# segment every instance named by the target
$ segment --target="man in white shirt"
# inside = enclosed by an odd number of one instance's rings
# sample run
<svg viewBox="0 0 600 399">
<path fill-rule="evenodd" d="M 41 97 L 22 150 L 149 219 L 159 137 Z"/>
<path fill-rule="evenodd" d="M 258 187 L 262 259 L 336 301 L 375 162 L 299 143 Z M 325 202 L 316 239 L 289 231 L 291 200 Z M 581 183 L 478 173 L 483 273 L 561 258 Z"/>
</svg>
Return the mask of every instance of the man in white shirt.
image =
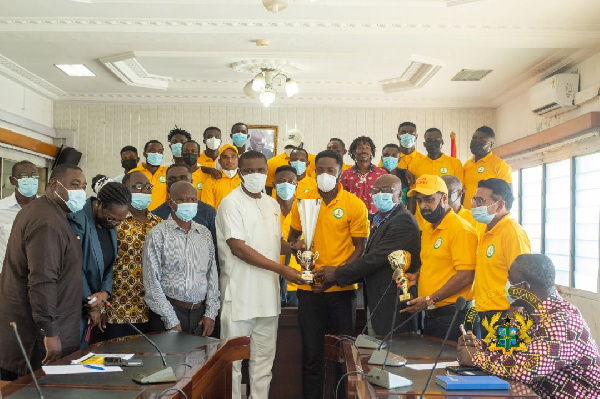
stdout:
<svg viewBox="0 0 600 399">
<path fill-rule="evenodd" d="M 5 256 L 7 244 L 14 221 L 18 212 L 25 206 L 37 198 L 38 185 L 39 177 L 37 167 L 32 163 L 28 161 L 22 161 L 13 165 L 9 181 L 15 188 L 14 193 L 0 201 L 0 271 L 1 273 L 3 263 Z"/>
<path fill-rule="evenodd" d="M 221 203 L 217 212 L 216 226 L 219 257 L 221 268 L 220 284 L 221 290 L 221 338 L 225 340 L 240 336 L 251 336 L 251 352 L 249 364 L 250 386 L 253 399 L 267 399 L 275 354 L 280 303 L 279 275 L 287 280 L 297 284 L 305 284 L 298 272 L 291 267 L 279 264 L 279 256 L 290 252 L 290 245 L 282 240 L 280 207 L 276 201 L 262 192 L 265 186 L 267 169 L 267 162 L 264 154 L 254 151 L 246 151 L 240 156 L 238 166 L 242 184 L 233 190 Z M 232 398 L 240 398 L 241 370 L 241 360 L 233 363 L 233 381 Z"/>
</svg>

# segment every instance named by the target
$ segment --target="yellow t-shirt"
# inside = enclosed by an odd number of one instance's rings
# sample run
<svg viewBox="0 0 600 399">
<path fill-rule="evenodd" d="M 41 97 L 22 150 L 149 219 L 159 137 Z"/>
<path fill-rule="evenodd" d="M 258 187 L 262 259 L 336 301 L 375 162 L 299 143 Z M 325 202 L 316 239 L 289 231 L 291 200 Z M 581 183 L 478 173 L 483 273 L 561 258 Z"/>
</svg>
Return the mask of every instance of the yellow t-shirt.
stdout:
<svg viewBox="0 0 600 399">
<path fill-rule="evenodd" d="M 415 149 L 414 151 L 409 154 L 400 153 L 400 158 L 398 163 L 397 168 L 404 169 L 410 169 L 411 165 L 415 162 L 425 157 L 422 153 L 420 153 Z M 383 165 L 382 160 L 380 160 L 378 165 L 379 167 L 383 167 Z"/>
<path fill-rule="evenodd" d="M 266 185 L 268 187 L 272 187 L 275 174 L 277 168 L 281 166 L 288 165 L 290 161 L 288 156 L 284 152 L 268 160 L 268 167 Z M 307 165 L 306 174 L 307 177 L 315 177 L 315 155 L 309 153 L 308 156 L 309 165 Z"/>
<path fill-rule="evenodd" d="M 206 167 L 214 168 L 215 166 L 215 160 L 206 155 L 206 154 L 204 150 L 199 156 L 197 162 L 198 163 L 203 166 Z"/>
<path fill-rule="evenodd" d="M 448 280 L 460 270 L 475 270 L 477 243 L 477 238 L 474 228 L 463 219 L 457 216 L 451 209 L 434 231 L 432 224 L 422 230 L 420 258 L 422 263 L 419 276 L 418 295 L 423 297 L 432 295 L 446 284 Z M 474 298 L 470 286 L 468 286 L 447 298 L 442 299 L 436 303 L 436 307 L 454 304 L 459 296 L 463 296 L 468 300 Z"/>
<path fill-rule="evenodd" d="M 508 272 L 512 263 L 518 255 L 532 252 L 530 241 L 524 229 L 507 214 L 489 231 L 483 231 L 480 237 L 477 252 L 477 261 L 474 285 L 474 294 L 476 310 L 480 312 L 495 310 L 505 310 L 509 308 L 509 303 L 505 294 L 505 286 L 508 279 Z M 479 225 L 476 230 L 480 231 Z"/>
<path fill-rule="evenodd" d="M 203 173 L 200 167 L 196 170 L 196 171 L 192 173 L 192 182 L 195 187 L 196 187 L 198 194 L 198 200 L 200 200 L 204 183 L 210 176 L 209 174 L 205 173 Z"/>
<path fill-rule="evenodd" d="M 462 181 L 463 177 L 463 166 L 459 159 L 442 154 L 438 159 L 434 160 L 425 155 L 423 158 L 414 160 L 409 166 L 409 171 L 417 178 L 425 174 L 441 176 L 448 175 L 454 175 Z"/>
<path fill-rule="evenodd" d="M 465 208 L 465 207 L 461 206 L 461 208 L 457 214 L 468 222 L 471 226 L 475 228 L 479 225 L 486 226 L 485 224 L 477 222 L 473 217 L 472 214 L 471 210 Z"/>
<path fill-rule="evenodd" d="M 209 176 L 204 182 L 202 190 L 201 200 L 211 206 L 217 209 L 221 201 L 232 191 L 241 184 L 241 179 L 237 173 L 232 179 L 223 173 L 221 179 L 215 179 Z"/>
<path fill-rule="evenodd" d="M 356 196 L 344 190 L 342 184 L 337 183 L 338 195 L 327 205 L 322 201 L 313 241 L 313 251 L 319 252 L 319 257 L 316 262 L 315 270 L 323 266 L 337 266 L 344 265 L 355 249 L 351 237 L 369 237 L 369 225 L 367 209 L 363 202 Z M 292 206 L 291 228 L 301 231 L 302 227 L 297 206 Z M 356 289 L 357 284 L 340 287 L 336 285 L 330 288 L 326 292 L 340 291 Z M 315 199 L 322 198 L 317 190 L 311 190 L 302 197 L 309 199 Z M 311 290 L 310 285 L 301 285 L 297 289 Z"/>
<path fill-rule="evenodd" d="M 149 180 L 153 187 L 151 195 L 151 202 L 147 210 L 152 211 L 164 203 L 167 199 L 166 171 L 168 167 L 163 165 L 159 166 L 155 173 L 151 174 L 149 170 L 145 168 L 146 163 L 141 162 L 139 166 L 131 170 L 129 173 L 138 172 L 144 173 Z"/>
<path fill-rule="evenodd" d="M 342 169 L 342 171 L 344 171 L 348 169 L 353 167 L 354 165 L 347 164 L 343 164 Z"/>
<path fill-rule="evenodd" d="M 291 211 L 285 217 L 282 212 L 281 217 L 281 223 L 283 239 L 287 241 L 289 233 L 291 222 L 291 217 L 292 213 Z M 289 266 L 299 271 L 301 270 L 301 266 L 297 262 L 294 253 L 291 253 L 290 259 Z M 294 283 L 287 281 L 287 291 L 296 291 L 298 286 Z M 285 265 L 285 260 L 286 256 L 281 254 L 280 261 L 281 265 Z M 292 206 L 294 207 L 297 206 L 295 201 Z"/>
<path fill-rule="evenodd" d="M 511 167 L 503 160 L 491 152 L 475 163 L 474 157 L 465 162 L 463 169 L 464 172 L 463 185 L 466 191 L 463 206 L 468 209 L 471 209 L 471 199 L 475 194 L 477 187 L 479 181 L 491 178 L 496 178 L 504 180 L 511 185 L 512 182 Z"/>
</svg>

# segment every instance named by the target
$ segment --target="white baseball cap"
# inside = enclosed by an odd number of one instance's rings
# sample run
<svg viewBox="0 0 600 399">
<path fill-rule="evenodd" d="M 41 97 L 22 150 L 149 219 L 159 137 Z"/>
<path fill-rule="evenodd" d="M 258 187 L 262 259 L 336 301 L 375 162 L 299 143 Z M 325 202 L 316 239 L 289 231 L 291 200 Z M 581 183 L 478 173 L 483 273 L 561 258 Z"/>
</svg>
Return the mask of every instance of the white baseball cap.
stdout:
<svg viewBox="0 0 600 399">
<path fill-rule="evenodd" d="M 284 148 L 289 146 L 298 147 L 300 146 L 303 141 L 302 137 L 302 133 L 300 130 L 296 129 L 289 129 L 283 138 L 283 144 Z"/>
</svg>

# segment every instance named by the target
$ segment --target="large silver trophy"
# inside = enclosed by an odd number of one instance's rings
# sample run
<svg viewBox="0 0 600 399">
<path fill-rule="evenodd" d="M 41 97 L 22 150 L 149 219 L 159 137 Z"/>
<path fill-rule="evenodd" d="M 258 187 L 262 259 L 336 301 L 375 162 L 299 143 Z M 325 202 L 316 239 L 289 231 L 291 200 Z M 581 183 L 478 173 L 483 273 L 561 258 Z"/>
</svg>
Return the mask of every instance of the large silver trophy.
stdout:
<svg viewBox="0 0 600 399">
<path fill-rule="evenodd" d="M 394 270 L 392 278 L 394 279 L 402 292 L 399 296 L 400 303 L 404 303 L 412 299 L 412 295 L 408 292 L 410 287 L 410 283 L 405 275 L 406 271 L 410 268 L 411 260 L 411 255 L 408 251 L 402 250 L 396 250 L 388 255 L 388 260 L 393 271 Z"/>
<path fill-rule="evenodd" d="M 298 250 L 298 256 L 302 269 L 301 278 L 308 283 L 313 283 L 314 279 L 313 273 L 312 271 L 319 256 L 320 253 L 312 251 L 313 240 L 322 200 L 320 199 L 298 199 L 297 202 L 304 239 L 306 246 L 306 250 L 302 252 Z"/>
</svg>

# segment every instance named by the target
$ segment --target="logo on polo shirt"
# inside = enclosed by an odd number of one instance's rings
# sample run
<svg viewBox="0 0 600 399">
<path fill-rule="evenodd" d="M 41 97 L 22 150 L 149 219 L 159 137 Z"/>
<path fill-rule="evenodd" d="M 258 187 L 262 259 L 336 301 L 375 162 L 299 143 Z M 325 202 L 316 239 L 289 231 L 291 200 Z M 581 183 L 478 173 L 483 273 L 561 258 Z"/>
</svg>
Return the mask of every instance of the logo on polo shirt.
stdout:
<svg viewBox="0 0 600 399">
<path fill-rule="evenodd" d="M 343 209 L 341 208 L 335 208 L 332 213 L 335 218 L 337 219 L 341 219 L 344 215 L 345 213 Z"/>
<path fill-rule="evenodd" d="M 196 187 L 197 187 L 197 190 L 202 190 L 203 186 L 203 183 L 201 182 L 199 182 Z"/>
<path fill-rule="evenodd" d="M 311 190 L 308 188 L 304 190 L 303 193 L 305 193 Z"/>
<path fill-rule="evenodd" d="M 166 180 L 165 175 L 160 175 L 159 178 L 159 182 L 162 183 L 166 183 Z"/>
<path fill-rule="evenodd" d="M 485 170 L 485 166 L 481 166 L 477 169 L 477 173 L 481 173 L 480 174 L 484 172 Z"/>
<path fill-rule="evenodd" d="M 440 168 L 440 173 L 443 174 L 447 174 L 448 172 L 448 168 L 444 167 Z"/>
<path fill-rule="evenodd" d="M 442 238 L 440 237 L 435 241 L 434 245 L 434 249 L 439 249 L 441 247 L 442 243 Z"/>
<path fill-rule="evenodd" d="M 495 247 L 492 243 L 491 245 L 489 245 L 486 251 L 486 254 L 487 258 L 491 258 L 494 255 L 495 251 Z"/>
</svg>

